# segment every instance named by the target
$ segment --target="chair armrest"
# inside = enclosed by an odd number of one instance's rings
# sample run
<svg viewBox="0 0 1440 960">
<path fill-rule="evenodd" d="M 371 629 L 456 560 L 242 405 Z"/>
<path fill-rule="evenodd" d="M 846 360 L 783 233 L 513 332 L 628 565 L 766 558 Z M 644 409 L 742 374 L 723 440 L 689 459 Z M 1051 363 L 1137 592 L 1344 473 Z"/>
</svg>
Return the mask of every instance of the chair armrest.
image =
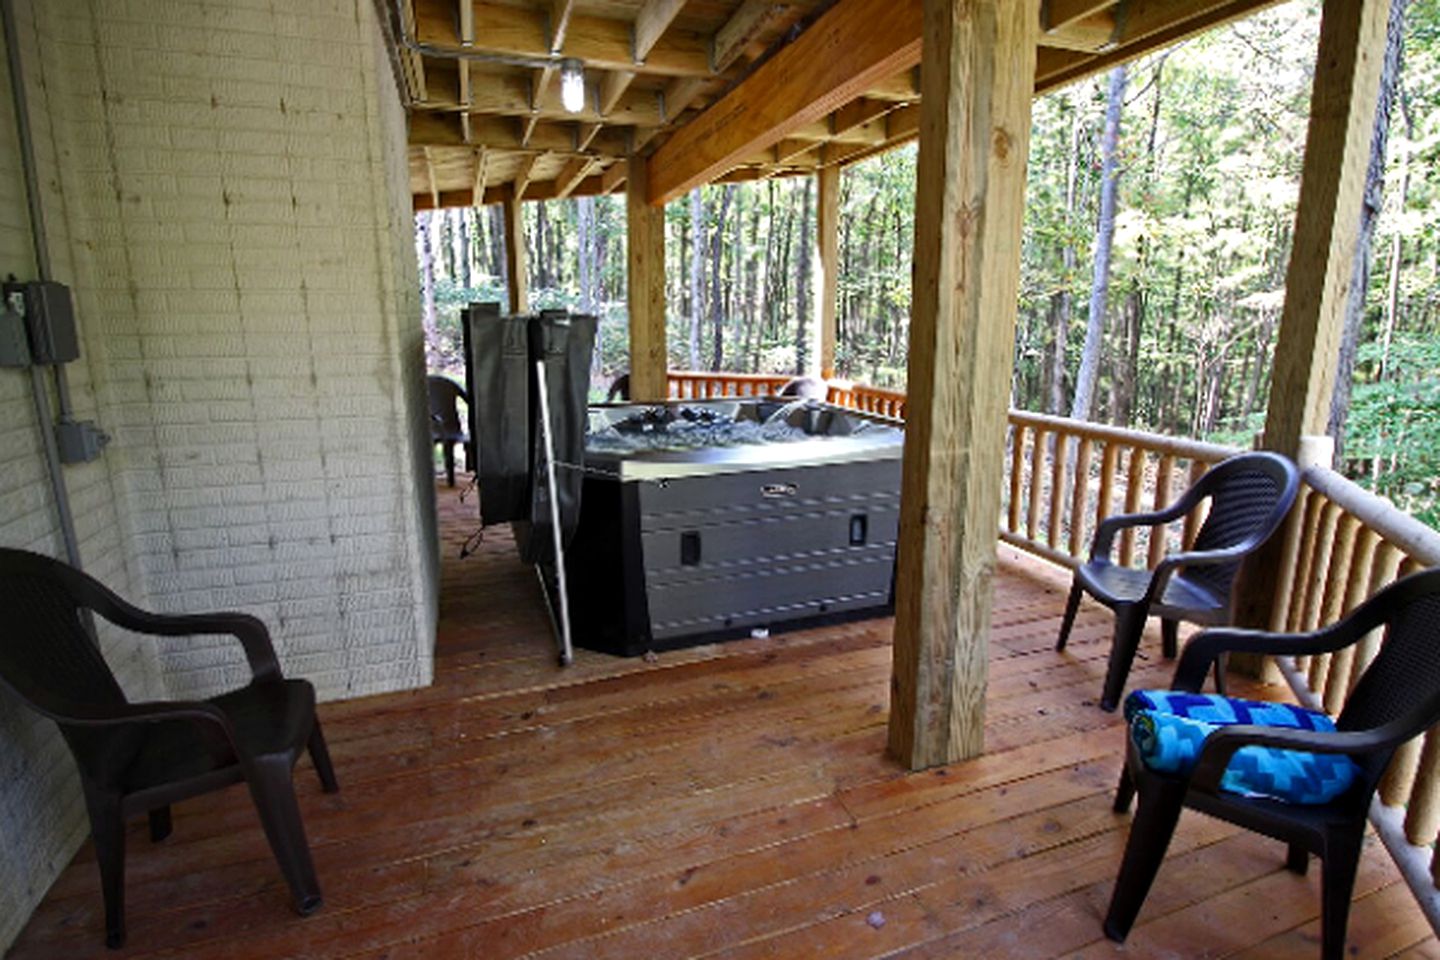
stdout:
<svg viewBox="0 0 1440 960">
<path fill-rule="evenodd" d="M 1216 628 L 1205 631 L 1187 641 L 1172 682 L 1172 689 L 1199 692 L 1211 666 L 1222 654 L 1237 653 L 1278 656 L 1304 656 L 1335 652 L 1356 642 L 1376 626 L 1385 613 L 1380 608 L 1368 604 L 1354 611 L 1349 618 L 1312 632 L 1300 633 L 1277 633 L 1258 630 L 1231 628 Z"/>
<path fill-rule="evenodd" d="M 1124 528 L 1134 526 L 1152 526 L 1169 523 L 1187 514 L 1201 498 L 1202 492 L 1197 487 L 1192 487 L 1170 505 L 1160 510 L 1147 513 L 1119 514 L 1108 517 L 1097 526 L 1091 553 L 1092 560 L 1109 555 L 1115 534 Z"/>
<path fill-rule="evenodd" d="M 1237 544 L 1212 550 L 1184 552 L 1165 556 L 1155 567 L 1144 601 L 1147 605 L 1155 601 L 1163 594 L 1165 586 L 1176 571 L 1185 567 L 1211 565 L 1237 560 L 1251 553 L 1265 541 L 1261 538 L 1249 537 Z"/>
<path fill-rule="evenodd" d="M 254 679 L 262 681 L 282 679 L 282 673 L 267 629 L 262 621 L 249 614 L 231 612 L 191 615 L 157 614 L 137 608 L 112 593 L 99 603 L 92 603 L 92 609 L 117 626 L 140 633 L 164 636 L 186 636 L 212 634 L 227 634 L 235 637 L 243 647 Z"/>
<path fill-rule="evenodd" d="M 1361 755 L 1394 745 L 1385 728 L 1348 732 L 1323 732 L 1291 728 L 1250 725 L 1235 725 L 1218 728 L 1206 738 L 1189 781 L 1192 788 L 1212 794 L 1219 792 L 1224 773 L 1235 753 L 1244 747 L 1255 746 L 1328 754 Z"/>
<path fill-rule="evenodd" d="M 127 724 L 181 720 L 216 725 L 232 749 L 239 750 L 238 739 L 231 720 L 219 706 L 203 701 L 149 701 L 101 706 L 48 699 L 35 703 L 51 718 L 69 725 L 96 727 L 114 726 Z"/>
</svg>

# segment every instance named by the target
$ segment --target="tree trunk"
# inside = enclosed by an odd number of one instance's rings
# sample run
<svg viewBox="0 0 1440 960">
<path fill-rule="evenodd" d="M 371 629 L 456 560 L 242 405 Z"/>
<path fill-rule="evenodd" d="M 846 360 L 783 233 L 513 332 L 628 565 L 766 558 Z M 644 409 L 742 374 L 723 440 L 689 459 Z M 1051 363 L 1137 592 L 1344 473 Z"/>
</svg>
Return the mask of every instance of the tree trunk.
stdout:
<svg viewBox="0 0 1440 960">
<path fill-rule="evenodd" d="M 1145 295 L 1139 288 L 1138 281 L 1128 291 L 1122 313 L 1122 342 L 1121 361 L 1117 366 L 1111 407 L 1112 421 L 1116 426 L 1127 427 L 1132 425 L 1137 389 L 1140 337 L 1145 311 Z"/>
<path fill-rule="evenodd" d="M 433 211 L 422 211 L 415 219 L 421 281 L 422 303 L 423 307 L 422 320 L 425 338 L 425 354 L 428 369 L 433 369 L 436 358 L 435 346 L 438 335 L 434 283 L 434 259 L 430 226 Z"/>
<path fill-rule="evenodd" d="M 1356 357 L 1364 315 L 1373 258 L 1372 242 L 1376 223 L 1383 205 L 1384 173 L 1391 109 L 1401 68 L 1407 0 L 1391 0 L 1387 29 L 1387 38 L 1373 126 L 1373 130 L 1350 285 L 1343 324 L 1327 430 L 1334 441 L 1334 465 L 1337 469 L 1344 463 L 1344 431 L 1347 418 Z"/>
<path fill-rule="evenodd" d="M 800 375 L 807 373 L 811 359 L 808 332 L 809 297 L 811 265 L 811 195 L 813 187 L 813 177 L 806 177 L 802 197 L 800 232 L 799 269 L 796 317 L 796 361 L 795 374 Z"/>
<path fill-rule="evenodd" d="M 1071 412 L 1072 419 L 1087 420 L 1090 416 L 1097 381 L 1107 302 L 1111 254 L 1115 225 L 1117 182 L 1117 150 L 1126 81 L 1126 67 L 1122 64 L 1110 71 L 1105 125 L 1101 145 L 1101 183 L 1100 206 L 1095 246 L 1094 266 L 1087 329 Z"/>
<path fill-rule="evenodd" d="M 1399 277 L 1402 264 L 1402 231 L 1397 229 L 1392 237 L 1387 282 L 1386 306 L 1380 358 L 1376 376 L 1377 381 L 1384 381 L 1387 372 L 1390 351 L 1397 322 L 1399 302 Z M 1398 209 L 1403 215 L 1407 201 L 1411 177 L 1411 145 L 1415 138 L 1415 122 L 1404 86 L 1400 85 L 1397 92 L 1402 118 L 1406 127 L 1406 138 L 1401 159 L 1401 182 L 1398 201 Z"/>
<path fill-rule="evenodd" d="M 700 327 L 703 310 L 703 270 L 704 206 L 701 188 L 697 187 L 690 193 L 690 222 L 691 250 L 689 280 L 689 300 L 690 304 L 689 327 L 689 363 L 692 370 L 700 370 Z"/>
<path fill-rule="evenodd" d="M 724 245 L 723 240 L 730 206 L 734 198 L 736 188 L 734 184 L 729 184 L 723 189 L 721 203 L 711 236 L 710 251 L 711 262 L 710 301 L 710 312 L 713 334 L 712 370 L 719 371 L 723 369 L 724 299 L 720 292 L 725 289 L 722 279 L 721 258 Z"/>
<path fill-rule="evenodd" d="M 1073 316 L 1073 291 L 1077 257 L 1074 240 L 1074 222 L 1076 207 L 1081 138 L 1083 130 L 1083 114 L 1078 93 L 1072 92 L 1070 96 L 1072 119 L 1066 168 L 1065 205 L 1064 217 L 1065 236 L 1061 251 L 1062 273 L 1061 287 L 1053 297 L 1053 330 L 1050 381 L 1049 412 L 1058 415 L 1063 414 L 1066 394 L 1065 375 L 1068 363 L 1068 335 Z"/>
</svg>

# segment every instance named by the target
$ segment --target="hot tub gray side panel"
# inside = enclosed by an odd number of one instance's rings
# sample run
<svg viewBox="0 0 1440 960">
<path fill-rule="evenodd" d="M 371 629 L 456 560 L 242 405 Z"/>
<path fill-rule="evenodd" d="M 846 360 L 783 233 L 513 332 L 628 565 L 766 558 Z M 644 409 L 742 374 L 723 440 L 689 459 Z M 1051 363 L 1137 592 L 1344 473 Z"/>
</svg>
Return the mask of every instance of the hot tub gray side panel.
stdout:
<svg viewBox="0 0 1440 960">
<path fill-rule="evenodd" d="M 898 523 L 900 466 L 898 455 L 882 459 L 788 469 L 764 470 L 640 483 L 639 498 L 644 577 L 653 638 L 661 642 L 689 635 L 886 606 L 890 601 Z"/>
</svg>

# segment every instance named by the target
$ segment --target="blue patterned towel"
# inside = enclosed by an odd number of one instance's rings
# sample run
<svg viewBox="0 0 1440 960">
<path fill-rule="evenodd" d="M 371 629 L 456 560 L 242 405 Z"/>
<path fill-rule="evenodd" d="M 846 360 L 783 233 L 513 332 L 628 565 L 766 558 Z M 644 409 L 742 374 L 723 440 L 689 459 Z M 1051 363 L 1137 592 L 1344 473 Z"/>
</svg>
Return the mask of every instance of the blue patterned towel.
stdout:
<svg viewBox="0 0 1440 960">
<path fill-rule="evenodd" d="M 1238 724 L 1273 726 L 1327 732 L 1336 730 L 1333 721 L 1325 714 L 1290 705 L 1160 690 L 1135 691 L 1126 700 L 1125 714 L 1130 723 L 1130 735 L 1145 765 L 1156 772 L 1183 773 L 1192 769 L 1208 735 L 1219 727 Z M 1233 756 L 1221 780 L 1222 789 L 1244 795 L 1267 797 L 1297 804 L 1322 804 L 1347 791 L 1358 775 L 1358 767 L 1346 756 L 1251 746 L 1240 749 Z"/>
</svg>

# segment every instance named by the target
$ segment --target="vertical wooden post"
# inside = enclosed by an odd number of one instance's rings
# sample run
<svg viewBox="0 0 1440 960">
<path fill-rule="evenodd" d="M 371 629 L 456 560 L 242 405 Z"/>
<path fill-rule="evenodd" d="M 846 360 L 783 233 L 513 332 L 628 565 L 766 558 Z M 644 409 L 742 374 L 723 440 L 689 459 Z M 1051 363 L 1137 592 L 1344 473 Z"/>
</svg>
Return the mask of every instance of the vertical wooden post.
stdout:
<svg viewBox="0 0 1440 960">
<path fill-rule="evenodd" d="M 1325 0 L 1323 11 L 1297 214 L 1262 445 L 1300 460 L 1308 450 L 1306 438 L 1325 433 L 1334 383 L 1339 336 L 1352 270 L 1381 68 L 1384 55 L 1389 0 Z M 1244 625 L 1264 628 L 1270 624 L 1276 587 L 1285 578 L 1285 543 L 1293 541 L 1293 512 L 1289 525 L 1249 561 L 1237 605 L 1237 620 Z M 1261 669 L 1254 660 L 1232 660 L 1233 667 L 1246 673 Z"/>
<path fill-rule="evenodd" d="M 1385 42 L 1389 0 L 1325 0 L 1292 253 L 1286 280 L 1286 296 L 1280 323 L 1263 445 L 1293 457 L 1298 455 L 1302 435 L 1325 433 L 1333 390 L 1340 330 L 1351 278 Z"/>
<path fill-rule="evenodd" d="M 898 567 L 889 747 L 898 760 L 915 769 L 975 756 L 982 751 L 990 611 L 1011 373 L 1039 11 L 1038 0 L 925 0 L 920 145 L 917 175 L 915 265 Z"/>
<path fill-rule="evenodd" d="M 834 376 L 837 333 L 838 253 L 838 228 L 840 189 L 840 167 L 833 165 L 821 167 L 817 172 L 818 195 L 815 244 L 813 300 L 815 304 L 819 343 L 817 355 L 820 375 L 828 379 Z"/>
<path fill-rule="evenodd" d="M 508 187 L 502 203 L 505 234 L 505 251 L 509 313 L 514 314 L 526 313 L 529 309 L 525 248 L 521 202 L 512 186 Z"/>
<path fill-rule="evenodd" d="M 632 399 L 646 401 L 663 400 L 667 394 L 666 309 L 664 283 L 664 207 L 651 207 L 646 200 L 647 158 L 636 155 L 630 158 L 627 191 L 628 298 L 630 343 L 630 386 Z"/>
</svg>

